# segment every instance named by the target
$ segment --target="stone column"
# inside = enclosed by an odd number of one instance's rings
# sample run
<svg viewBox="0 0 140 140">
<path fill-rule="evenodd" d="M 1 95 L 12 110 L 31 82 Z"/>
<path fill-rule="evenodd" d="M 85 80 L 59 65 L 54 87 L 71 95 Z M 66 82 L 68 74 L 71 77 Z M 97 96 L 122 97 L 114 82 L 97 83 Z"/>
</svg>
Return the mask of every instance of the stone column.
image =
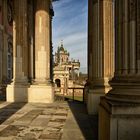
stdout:
<svg viewBox="0 0 140 140">
<path fill-rule="evenodd" d="M 113 12 L 113 4 L 112 0 L 97 0 L 91 1 L 89 0 L 89 45 L 88 43 L 89 51 L 89 80 L 90 84 L 89 88 L 87 105 L 89 114 L 97 114 L 100 97 L 100 96 L 105 94 L 106 93 L 111 89 L 109 83 L 108 83 L 111 78 L 112 78 L 114 71 L 114 32 L 113 25 L 114 27 L 113 17 L 114 19 Z"/>
<path fill-rule="evenodd" d="M 50 37 L 51 31 L 51 25 L 50 27 L 51 20 L 50 9 L 51 1 L 49 0 L 36 0 L 35 3 L 36 3 L 35 12 L 35 80 L 33 84 L 29 89 L 29 94 L 28 98 L 29 102 L 33 102 L 48 103 L 53 102 L 54 96 L 53 91 L 53 87 L 50 78 L 51 74 L 50 73 L 50 65 L 51 67 L 50 61 L 51 63 L 50 56 L 51 52 L 52 54 L 50 47 L 51 49 L 51 35 Z"/>
<path fill-rule="evenodd" d="M 2 82 L 2 64 L 3 64 L 2 60 L 3 50 L 3 45 L 2 40 L 3 36 L 2 38 L 3 34 L 3 32 L 0 26 L 0 42 L 1 40 L 0 47 L 0 86 L 1 86 Z M 0 87 L 0 88 L 1 88 L 1 87 Z"/>
<path fill-rule="evenodd" d="M 54 13 L 52 5 L 50 7 L 50 17 L 51 15 L 50 20 L 50 81 L 53 82 L 53 49 L 52 36 L 52 19 L 54 15 Z"/>
<path fill-rule="evenodd" d="M 29 83 L 28 82 L 28 46 L 27 29 L 27 0 L 19 0 L 14 2 L 15 9 L 14 14 L 13 31 L 13 64 L 14 64 L 13 69 L 13 84 Z M 22 6 L 19 6 L 20 5 Z"/>
<path fill-rule="evenodd" d="M 1 50 L 3 51 L 2 54 L 2 62 L 3 60 L 2 64 L 3 62 L 2 67 L 2 84 L 5 85 L 6 85 L 7 79 L 8 81 L 8 77 L 7 72 L 8 74 L 7 69 L 8 71 L 7 67 L 8 65 L 7 61 L 8 63 L 7 59 L 8 60 L 7 56 L 8 42 L 9 35 L 8 32 L 9 34 L 8 27 L 9 27 L 7 22 L 7 18 L 5 18 L 7 15 L 6 10 L 7 12 L 7 1 L 2 1 L 2 10 L 1 8 L 2 12 L 2 23 L 3 27 L 2 40 L 3 49 Z"/>
<path fill-rule="evenodd" d="M 2 80 L 2 8 L 0 11 L 0 42 L 1 40 L 0 47 L 0 86 L 1 86 Z M 2 1 L 0 1 L 0 7 L 2 7 Z M 0 88 L 1 88 L 1 87 L 0 87 Z"/>
<path fill-rule="evenodd" d="M 27 101 L 28 99 L 27 95 L 28 81 L 28 48 L 27 29 L 27 0 L 15 0 L 14 3 L 14 10 L 13 33 L 13 81 L 11 85 L 8 85 L 7 90 L 7 101 L 12 101 L 10 102 L 17 101 Z"/>
<path fill-rule="evenodd" d="M 3 45 L 2 47 L 3 43 L 2 41 L 3 39 L 3 31 L 2 27 L 3 29 L 2 22 L 2 6 L 3 4 L 1 0 L 0 3 L 0 8 L 1 6 L 0 13 L 0 42 L 1 40 L 0 47 L 0 88 L 1 90 L 2 78 L 2 55 Z"/>
<path fill-rule="evenodd" d="M 92 0 L 89 0 L 88 3 L 88 82 L 89 80 L 91 84 L 93 78 L 91 77 L 93 77 L 92 74 L 92 62 L 93 64 L 92 59 L 92 50 L 93 42 L 92 37 L 93 39 L 93 33 L 92 28 L 94 28 L 93 23 L 93 10 L 92 12 L 93 8 Z"/>
<path fill-rule="evenodd" d="M 99 132 L 99 140 L 133 140 L 131 139 L 139 140 L 140 138 L 140 81 L 140 73 L 139 75 L 140 67 L 140 53 L 139 55 L 140 49 L 140 42 L 139 44 L 140 38 L 140 0 L 115 0 L 115 30 L 115 55 L 116 59 L 115 64 L 115 74 L 113 78 L 110 82 L 112 89 L 106 96 L 101 98 L 100 106 L 99 121 L 99 128 L 103 128 Z"/>
<path fill-rule="evenodd" d="M 36 5 L 35 22 L 35 82 L 38 84 L 48 84 L 46 83 L 50 82 L 50 29 L 50 1 L 48 0 L 36 0 Z"/>
<path fill-rule="evenodd" d="M 34 61 L 35 53 L 34 55 L 35 51 L 35 41 L 34 43 L 35 39 L 34 35 L 35 33 L 34 34 L 35 30 L 34 32 L 35 28 L 35 24 L 34 19 L 35 21 L 34 14 L 34 6 L 35 8 L 34 3 L 35 1 L 34 0 L 30 0 L 29 2 L 28 0 L 28 40 L 29 40 L 28 42 L 29 46 L 28 44 L 29 48 L 29 80 L 32 84 L 34 78 L 35 78 L 34 70 L 35 66 Z"/>
<path fill-rule="evenodd" d="M 139 63 L 139 48 L 140 48 L 138 44 L 139 42 L 139 20 L 140 20 L 138 16 L 139 12 L 139 7 L 140 2 L 133 0 L 127 1 L 129 0 L 121 0 L 123 1 L 118 0 L 117 2 L 116 0 L 116 10 L 115 8 L 116 24 L 115 28 L 116 30 L 116 36 L 115 40 L 116 44 L 116 53 L 115 70 L 115 74 L 111 82 L 110 83 L 113 88 L 106 97 L 107 99 L 119 101 L 125 102 L 123 101 L 130 102 L 140 102 L 139 98 L 140 96 L 139 92 L 140 88 L 139 89 L 140 82 L 139 78 L 140 76 L 138 71 L 140 70 Z"/>
</svg>

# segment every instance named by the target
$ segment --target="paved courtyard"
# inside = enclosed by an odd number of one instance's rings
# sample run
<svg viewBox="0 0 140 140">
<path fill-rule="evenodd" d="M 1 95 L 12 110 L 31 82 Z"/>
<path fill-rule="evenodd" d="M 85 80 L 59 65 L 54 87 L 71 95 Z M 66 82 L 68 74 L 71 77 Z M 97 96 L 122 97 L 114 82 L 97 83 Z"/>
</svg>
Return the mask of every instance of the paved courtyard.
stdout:
<svg viewBox="0 0 140 140">
<path fill-rule="evenodd" d="M 1 102 L 0 105 L 0 140 L 97 140 L 97 116 L 88 116 L 86 112 L 85 106 L 83 104 L 74 102 L 56 102 L 52 104 L 37 104 L 27 103 L 29 104 L 21 103 L 13 103 Z"/>
</svg>

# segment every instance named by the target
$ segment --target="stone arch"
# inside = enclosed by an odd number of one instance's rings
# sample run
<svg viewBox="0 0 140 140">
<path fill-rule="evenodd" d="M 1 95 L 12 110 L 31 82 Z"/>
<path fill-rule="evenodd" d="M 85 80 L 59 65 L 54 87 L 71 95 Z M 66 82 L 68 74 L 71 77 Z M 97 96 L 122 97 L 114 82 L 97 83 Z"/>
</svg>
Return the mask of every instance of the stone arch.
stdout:
<svg viewBox="0 0 140 140">
<path fill-rule="evenodd" d="M 55 79 L 55 83 L 57 87 L 61 87 L 61 80 L 59 79 Z"/>
</svg>

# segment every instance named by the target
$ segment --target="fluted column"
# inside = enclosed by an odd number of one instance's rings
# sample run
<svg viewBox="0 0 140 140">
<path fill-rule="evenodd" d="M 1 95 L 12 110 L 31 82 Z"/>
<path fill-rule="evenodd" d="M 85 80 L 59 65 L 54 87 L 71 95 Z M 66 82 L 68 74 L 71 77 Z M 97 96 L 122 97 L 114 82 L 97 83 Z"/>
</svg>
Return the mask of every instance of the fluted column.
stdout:
<svg viewBox="0 0 140 140">
<path fill-rule="evenodd" d="M 54 13 L 53 8 L 51 3 L 50 10 L 50 81 L 53 82 L 53 49 L 52 36 L 52 19 L 54 15 Z"/>
<path fill-rule="evenodd" d="M 140 46 L 139 42 L 140 26 L 139 28 L 140 20 L 140 2 L 135 0 L 117 0 L 115 4 L 116 4 L 115 12 L 116 14 L 116 36 L 115 40 L 116 44 L 116 50 L 115 75 L 112 81 L 110 82 L 113 88 L 113 89 L 106 97 L 107 99 L 125 102 L 140 102 L 140 75 L 139 73 L 140 69 L 139 50 Z"/>
<path fill-rule="evenodd" d="M 2 41 L 0 44 L 0 85 L 2 82 Z M 2 31 L 1 26 L 0 29 L 0 40 L 2 40 Z M 2 18 L 2 12 L 0 10 L 0 18 Z M 0 19 L 0 26 L 2 25 L 2 19 Z M 2 6 L 2 0 L 0 3 L 0 6 Z"/>
<path fill-rule="evenodd" d="M 111 88 L 108 82 L 113 77 L 114 71 L 114 27 L 113 29 L 114 23 L 113 19 L 114 17 L 113 8 L 114 4 L 112 0 L 89 0 L 89 42 L 88 46 L 89 54 L 89 58 L 88 62 L 89 68 L 89 81 L 90 87 L 89 85 L 88 104 L 88 109 L 90 114 L 90 110 L 96 114 L 98 111 L 99 100 L 101 95 L 103 95 L 108 92 Z"/>
<path fill-rule="evenodd" d="M 113 76 L 114 70 L 114 39 L 113 18 L 113 4 L 112 0 L 99 0 L 101 1 L 96 1 L 98 2 L 94 4 L 93 11 L 94 16 L 93 23 L 92 25 L 96 27 L 92 27 L 93 33 L 93 41 L 92 50 L 93 60 L 92 58 L 93 63 L 92 68 L 93 66 L 93 73 L 92 71 L 93 79 L 93 85 L 96 86 L 104 86 L 108 87 L 109 86 L 108 82 L 111 77 Z M 106 93 L 110 89 L 106 89 L 108 90 L 104 92 Z"/>
<path fill-rule="evenodd" d="M 140 1 L 137 0 L 137 15 L 136 13 L 137 17 L 137 23 L 136 21 L 137 28 L 136 32 L 137 34 L 136 39 L 137 41 L 136 45 L 137 43 L 137 57 L 138 61 L 137 62 L 137 66 L 138 68 L 137 73 L 140 74 L 140 52 L 139 54 L 140 50 Z"/>
<path fill-rule="evenodd" d="M 3 55 L 2 53 L 4 52 L 2 50 L 3 50 L 2 41 L 0 45 L 0 85 L 2 83 L 2 55 Z M 4 32 L 2 30 L 0 26 L 0 40 L 2 40 L 2 37 L 3 36 L 2 33 Z M 1 22 L 0 23 L 1 24 Z M 0 13 L 1 14 L 1 13 Z M 1 16 L 1 15 L 0 16 Z"/>
<path fill-rule="evenodd" d="M 114 27 L 113 18 L 114 18 L 113 13 L 113 4 L 112 0 L 103 0 L 97 1 L 89 1 L 89 21 L 89 45 L 88 43 L 89 51 L 89 77 L 92 82 L 93 87 L 97 85 L 98 86 L 108 86 L 108 82 L 111 77 L 113 76 L 114 70 L 114 34 L 113 25 Z"/>
<path fill-rule="evenodd" d="M 97 0 L 89 0 L 88 3 L 88 82 L 87 80 L 88 89 L 86 94 L 87 96 L 87 109 L 89 114 L 97 114 L 98 110 L 98 107 L 100 95 L 99 91 L 97 94 L 97 90 L 93 89 L 95 86 L 95 82 L 97 82 L 96 78 L 97 72 L 97 67 L 98 69 L 97 62 L 98 61 L 97 54 L 97 49 L 99 46 L 98 47 L 99 33 L 99 1 Z"/>
<path fill-rule="evenodd" d="M 101 97 L 100 103 L 99 116 L 99 128 L 101 128 L 99 131 L 99 140 L 114 140 L 118 139 L 127 140 L 134 140 L 132 139 L 139 140 L 140 138 L 140 124 L 139 126 L 140 118 L 140 72 L 139 74 L 140 68 L 140 42 L 139 44 L 140 38 L 140 0 L 115 0 L 115 57 L 115 74 L 113 78 L 110 82 L 112 88 L 109 92 L 105 97 Z"/>
<path fill-rule="evenodd" d="M 92 53 L 93 47 L 92 49 L 93 43 L 93 39 L 92 41 L 93 35 L 93 31 L 92 29 L 91 31 L 92 27 L 94 28 L 96 26 L 93 26 L 93 12 L 92 13 L 93 5 L 91 0 L 89 0 L 88 3 L 88 8 L 89 6 L 88 11 L 88 83 L 89 81 L 91 85 L 91 83 L 93 78 L 92 73 L 93 69 L 92 71 L 93 67 L 92 69 L 93 62 L 92 59 L 93 61 L 92 57 L 93 57 Z"/>
<path fill-rule="evenodd" d="M 28 40 L 29 52 L 29 79 L 32 84 L 32 82 L 35 76 L 34 71 L 35 66 L 34 61 L 35 53 L 34 55 L 35 49 L 34 51 L 35 47 L 35 39 L 34 34 L 35 30 L 34 32 L 35 28 L 35 23 L 34 19 L 35 21 L 34 12 L 34 5 L 35 1 L 34 0 L 30 0 L 29 2 L 28 0 L 28 15 L 31 15 L 29 16 L 28 17 L 28 38 L 29 42 Z"/>
<path fill-rule="evenodd" d="M 114 19 L 114 15 L 113 11 L 114 3 L 112 0 L 102 0 L 101 2 L 100 11 L 100 15 L 103 15 L 100 18 L 100 37 L 99 44 L 102 49 L 102 61 L 98 63 L 103 63 L 102 70 L 100 73 L 102 73 L 102 75 L 104 78 L 104 85 L 105 85 L 109 86 L 108 81 L 113 77 L 114 71 Z M 99 58 L 100 60 L 100 57 Z"/>
<path fill-rule="evenodd" d="M 35 22 L 35 82 L 38 84 L 45 84 L 49 82 L 50 82 L 50 27 L 50 0 L 36 0 L 36 5 Z"/>
<path fill-rule="evenodd" d="M 27 0 L 16 0 L 18 1 L 14 1 L 14 13 L 13 30 L 13 84 L 28 83 L 28 47 L 27 30 Z"/>
<path fill-rule="evenodd" d="M 0 85 L 2 82 L 2 45 L 0 45 Z M 2 38 L 2 31 L 0 31 L 0 35 Z"/>
</svg>

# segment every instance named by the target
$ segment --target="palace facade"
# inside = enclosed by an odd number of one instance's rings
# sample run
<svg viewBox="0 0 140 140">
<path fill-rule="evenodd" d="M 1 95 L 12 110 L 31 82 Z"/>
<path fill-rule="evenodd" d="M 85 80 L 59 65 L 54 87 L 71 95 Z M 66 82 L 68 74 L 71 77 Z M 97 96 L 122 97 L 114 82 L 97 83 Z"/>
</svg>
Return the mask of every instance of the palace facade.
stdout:
<svg viewBox="0 0 140 140">
<path fill-rule="evenodd" d="M 78 79 L 79 75 L 80 64 L 79 60 L 73 60 L 75 59 L 70 60 L 70 53 L 64 48 L 63 43 L 62 41 L 61 44 L 58 48 L 56 53 L 55 51 L 54 60 L 54 64 L 53 75 L 54 73 L 53 79 L 55 80 L 53 80 L 55 84 L 55 90 L 60 92 L 62 94 L 65 92 L 66 95 L 66 91 L 68 87 L 74 87 L 74 82 Z"/>
</svg>

